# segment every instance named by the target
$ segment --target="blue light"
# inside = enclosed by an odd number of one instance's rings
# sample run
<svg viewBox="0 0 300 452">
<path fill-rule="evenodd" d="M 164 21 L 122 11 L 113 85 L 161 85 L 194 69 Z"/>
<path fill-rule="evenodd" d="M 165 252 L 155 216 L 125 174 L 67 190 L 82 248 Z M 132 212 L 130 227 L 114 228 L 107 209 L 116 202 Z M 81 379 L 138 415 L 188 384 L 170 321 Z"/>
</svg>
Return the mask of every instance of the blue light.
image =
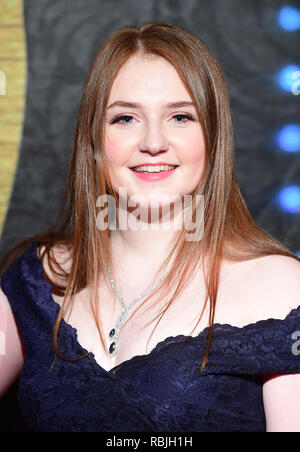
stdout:
<svg viewBox="0 0 300 452">
<path fill-rule="evenodd" d="M 280 26 L 284 29 L 288 31 L 294 31 L 300 28 L 300 11 L 297 9 L 292 7 L 286 6 L 281 9 L 278 15 L 278 19 Z"/>
<path fill-rule="evenodd" d="M 300 259 L 300 250 L 298 250 L 293 253 L 296 254 Z"/>
<path fill-rule="evenodd" d="M 291 213 L 296 213 L 300 212 L 300 187 L 295 185 L 293 186 L 289 186 L 281 190 L 279 194 L 279 202 L 282 208 Z"/>
<path fill-rule="evenodd" d="M 300 150 L 300 126 L 299 126 L 295 124 L 291 124 L 282 128 L 277 137 L 278 144 L 281 149 L 287 152 L 295 152 Z"/>
<path fill-rule="evenodd" d="M 296 78 L 292 78 L 293 73 L 297 71 L 300 71 L 300 67 L 295 65 L 290 65 L 285 67 L 285 68 L 281 70 L 278 76 L 278 82 L 281 88 L 287 91 L 291 92 L 292 90 L 293 85 L 297 80 Z"/>
</svg>

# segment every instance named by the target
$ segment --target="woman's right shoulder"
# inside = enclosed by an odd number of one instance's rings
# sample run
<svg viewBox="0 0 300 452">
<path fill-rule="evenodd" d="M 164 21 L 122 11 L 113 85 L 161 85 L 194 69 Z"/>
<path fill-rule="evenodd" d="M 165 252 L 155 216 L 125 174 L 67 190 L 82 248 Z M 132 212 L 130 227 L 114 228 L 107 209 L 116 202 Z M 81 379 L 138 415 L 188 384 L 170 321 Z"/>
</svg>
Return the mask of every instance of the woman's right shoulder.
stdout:
<svg viewBox="0 0 300 452">
<path fill-rule="evenodd" d="M 8 299 L 6 295 L 0 287 L 0 398 L 17 379 L 23 367 L 25 354 L 25 350 L 23 342 L 17 326 L 17 324 Z"/>
</svg>

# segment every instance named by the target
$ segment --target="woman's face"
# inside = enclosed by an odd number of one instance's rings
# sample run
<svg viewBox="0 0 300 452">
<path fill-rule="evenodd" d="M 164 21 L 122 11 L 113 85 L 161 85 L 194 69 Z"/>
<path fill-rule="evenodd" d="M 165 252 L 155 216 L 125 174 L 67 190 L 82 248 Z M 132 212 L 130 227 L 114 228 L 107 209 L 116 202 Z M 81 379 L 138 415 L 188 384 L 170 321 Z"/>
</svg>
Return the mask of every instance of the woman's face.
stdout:
<svg viewBox="0 0 300 452">
<path fill-rule="evenodd" d="M 173 66 L 165 59 L 155 56 L 143 56 L 135 54 L 125 63 L 119 72 L 113 84 L 107 104 L 105 123 L 105 149 L 111 181 L 114 189 L 118 192 L 119 187 L 126 187 L 128 197 L 138 194 L 145 198 L 148 206 L 162 199 L 164 204 L 175 195 L 183 196 L 192 192 L 200 181 L 204 169 L 205 147 L 203 132 L 193 105 L 179 105 L 184 102 L 192 104 L 192 100 Z M 140 165 L 154 165 L 161 162 L 170 165 L 176 165 L 175 171 L 166 170 L 159 173 L 147 172 L 135 172 L 131 168 Z M 153 166 L 145 170 L 151 170 Z M 178 105 L 168 105 L 178 103 Z"/>
</svg>

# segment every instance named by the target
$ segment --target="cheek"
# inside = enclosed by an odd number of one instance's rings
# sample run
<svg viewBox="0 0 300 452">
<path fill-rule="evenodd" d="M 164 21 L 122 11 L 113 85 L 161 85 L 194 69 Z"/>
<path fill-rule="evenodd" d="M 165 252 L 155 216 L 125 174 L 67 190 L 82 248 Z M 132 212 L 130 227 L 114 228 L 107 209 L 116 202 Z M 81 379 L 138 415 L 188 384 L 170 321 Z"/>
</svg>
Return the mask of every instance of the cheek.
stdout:
<svg viewBox="0 0 300 452">
<path fill-rule="evenodd" d="M 116 134 L 111 134 L 105 138 L 104 143 L 104 150 L 108 161 L 110 165 L 114 166 L 118 166 L 127 165 L 132 155 L 133 143 L 132 137 L 124 138 L 124 136 L 120 137 Z"/>
<path fill-rule="evenodd" d="M 187 168 L 189 165 L 191 170 L 195 171 L 195 165 L 200 169 L 204 166 L 205 152 L 205 144 L 203 134 L 196 133 L 190 134 L 188 139 L 184 141 L 181 147 L 181 154 L 180 158 L 182 162 Z"/>
<path fill-rule="evenodd" d="M 125 146 L 120 146 L 120 142 L 115 141 L 111 140 L 105 140 L 104 150 L 108 161 L 111 166 L 116 166 L 121 165 L 126 158 L 126 153 L 124 147 Z"/>
<path fill-rule="evenodd" d="M 118 147 L 110 143 L 105 145 L 105 153 L 108 161 L 110 165 L 114 165 L 118 162 L 120 157 L 119 155 L 119 151 Z"/>
</svg>

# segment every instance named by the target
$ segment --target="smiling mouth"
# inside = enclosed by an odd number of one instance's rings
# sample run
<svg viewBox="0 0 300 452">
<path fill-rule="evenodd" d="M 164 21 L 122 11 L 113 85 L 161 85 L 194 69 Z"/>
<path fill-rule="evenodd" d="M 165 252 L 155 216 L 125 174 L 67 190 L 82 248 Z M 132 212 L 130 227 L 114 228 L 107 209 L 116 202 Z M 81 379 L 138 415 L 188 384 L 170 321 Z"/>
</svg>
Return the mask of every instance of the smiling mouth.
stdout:
<svg viewBox="0 0 300 452">
<path fill-rule="evenodd" d="M 149 174 L 154 173 L 152 174 L 163 172 L 171 171 L 178 167 L 180 165 L 144 165 L 142 166 L 138 166 L 129 168 L 132 170 L 132 171 L 142 173 Z"/>
</svg>

